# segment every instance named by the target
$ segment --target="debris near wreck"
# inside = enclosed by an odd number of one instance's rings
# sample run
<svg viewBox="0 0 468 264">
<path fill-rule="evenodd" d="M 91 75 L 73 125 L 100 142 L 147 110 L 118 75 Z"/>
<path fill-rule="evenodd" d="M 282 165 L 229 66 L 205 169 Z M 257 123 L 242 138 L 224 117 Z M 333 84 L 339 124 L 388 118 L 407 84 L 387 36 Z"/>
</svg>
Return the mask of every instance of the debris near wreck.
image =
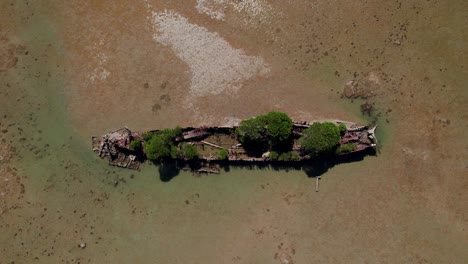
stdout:
<svg viewBox="0 0 468 264">
<path fill-rule="evenodd" d="M 123 128 L 107 133 L 101 137 L 92 137 L 93 150 L 103 159 L 107 159 L 110 165 L 133 169 L 139 169 L 140 164 L 146 160 L 158 163 L 170 160 L 177 160 L 183 163 L 191 164 L 190 170 L 199 173 L 220 173 L 219 165 L 223 164 L 304 162 L 322 156 L 334 157 L 376 148 L 377 142 L 375 135 L 375 127 L 364 126 L 349 122 L 339 121 L 315 122 L 293 122 L 285 113 L 277 112 L 270 113 L 241 121 L 238 126 L 209 127 L 209 126 L 155 130 L 142 133 Z"/>
<path fill-rule="evenodd" d="M 135 149 L 131 145 L 132 140 L 136 139 L 141 140 L 143 139 L 140 133 L 133 133 L 127 128 L 121 128 L 121 129 L 108 133 L 104 135 L 100 138 L 92 137 L 92 141 L 93 151 L 97 153 L 100 158 L 107 159 L 110 165 L 127 168 L 134 169 L 139 169 L 142 160 L 140 160 L 142 153 Z"/>
</svg>

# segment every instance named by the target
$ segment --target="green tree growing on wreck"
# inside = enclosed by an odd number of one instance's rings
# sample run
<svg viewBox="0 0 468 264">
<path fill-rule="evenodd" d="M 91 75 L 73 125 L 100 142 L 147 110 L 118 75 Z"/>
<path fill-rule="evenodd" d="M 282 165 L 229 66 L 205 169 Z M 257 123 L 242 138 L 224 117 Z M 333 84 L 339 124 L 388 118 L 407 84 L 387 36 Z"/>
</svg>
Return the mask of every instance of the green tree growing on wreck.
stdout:
<svg viewBox="0 0 468 264">
<path fill-rule="evenodd" d="M 144 151 L 148 159 L 154 161 L 162 161 L 169 158 L 174 158 L 178 155 L 177 149 L 174 144 L 174 140 L 177 135 L 172 129 L 164 129 L 164 130 L 157 132 L 148 135 L 144 145 Z"/>
<path fill-rule="evenodd" d="M 341 134 L 344 134 L 346 132 L 347 128 L 345 124 L 340 124 L 338 127 Z"/>
<path fill-rule="evenodd" d="M 183 158 L 188 159 L 194 159 L 198 158 L 198 152 L 196 147 L 188 143 L 184 142 L 183 144 L 182 142 L 180 149 L 181 149 L 180 153 Z"/>
<path fill-rule="evenodd" d="M 176 126 L 172 131 L 174 135 L 174 137 L 181 137 L 183 133 L 182 128 L 180 126 Z"/>
<path fill-rule="evenodd" d="M 291 119 L 286 113 L 273 111 L 266 115 L 267 122 L 266 131 L 267 137 L 269 138 L 271 146 L 277 146 L 282 144 L 290 138 L 292 130 L 293 123 Z"/>
<path fill-rule="evenodd" d="M 299 142 L 304 149 L 306 153 L 312 156 L 323 155 L 330 155 L 334 153 L 339 144 L 341 138 L 340 133 L 339 127 L 334 124 L 330 122 L 318 123 L 320 122 L 315 122 L 308 128 L 303 131 Z"/>
<path fill-rule="evenodd" d="M 236 134 L 238 135 L 240 141 L 246 145 L 253 143 L 263 143 L 265 140 L 265 135 L 266 119 L 262 116 L 252 118 L 241 121 L 239 126 L 236 130 Z"/>
<path fill-rule="evenodd" d="M 262 115 L 242 121 L 236 131 L 240 141 L 244 146 L 267 147 L 265 146 L 275 147 L 280 146 L 289 140 L 291 135 L 293 122 L 286 113 L 273 111 L 265 115 Z"/>
<path fill-rule="evenodd" d="M 133 150 L 138 151 L 141 149 L 141 140 L 138 138 L 133 139 L 130 143 L 130 146 Z"/>
<path fill-rule="evenodd" d="M 144 141 L 149 141 L 151 138 L 155 133 L 156 132 L 152 132 L 148 131 L 149 132 L 143 132 L 142 136 Z"/>
</svg>

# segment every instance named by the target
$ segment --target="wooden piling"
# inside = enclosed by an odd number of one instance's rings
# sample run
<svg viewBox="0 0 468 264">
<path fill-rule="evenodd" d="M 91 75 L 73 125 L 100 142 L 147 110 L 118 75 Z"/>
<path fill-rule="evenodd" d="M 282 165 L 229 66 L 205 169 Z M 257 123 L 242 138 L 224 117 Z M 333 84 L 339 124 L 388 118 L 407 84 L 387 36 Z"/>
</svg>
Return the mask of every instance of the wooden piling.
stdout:
<svg viewBox="0 0 468 264">
<path fill-rule="evenodd" d="M 319 192 L 319 181 L 321 177 L 322 176 L 316 176 L 318 177 L 314 177 L 316 178 L 315 191 L 318 192 Z"/>
</svg>

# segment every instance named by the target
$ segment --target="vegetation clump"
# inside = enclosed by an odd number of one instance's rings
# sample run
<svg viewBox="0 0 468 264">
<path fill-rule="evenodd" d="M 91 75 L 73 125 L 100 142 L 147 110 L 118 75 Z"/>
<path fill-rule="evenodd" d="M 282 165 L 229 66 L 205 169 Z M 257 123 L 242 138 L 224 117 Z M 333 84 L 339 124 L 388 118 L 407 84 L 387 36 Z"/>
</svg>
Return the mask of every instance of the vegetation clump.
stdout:
<svg viewBox="0 0 468 264">
<path fill-rule="evenodd" d="M 142 136 L 144 141 L 146 141 L 150 140 L 155 133 L 156 132 L 147 131 L 149 132 L 143 132 Z"/>
<path fill-rule="evenodd" d="M 278 158 L 279 161 L 288 161 L 290 160 L 290 156 L 289 152 L 285 152 L 285 153 L 280 154 Z"/>
<path fill-rule="evenodd" d="M 240 125 L 236 130 L 236 134 L 239 140 L 247 150 L 250 149 L 262 153 L 267 150 L 269 151 L 268 158 L 273 161 L 294 161 L 302 159 L 300 153 L 292 150 L 291 145 L 293 137 L 292 132 L 293 123 L 287 114 L 274 111 L 267 114 L 241 121 Z M 197 147 L 184 141 L 178 146 L 176 142 L 180 140 L 183 132 L 179 126 L 174 129 L 166 129 L 159 131 L 147 132 L 143 134 L 144 145 L 140 139 L 131 140 L 130 147 L 135 150 L 141 150 L 142 144 L 144 152 L 149 160 L 160 162 L 170 158 L 175 159 L 180 158 L 188 160 L 200 158 Z M 357 145 L 353 143 L 339 145 L 341 137 L 346 131 L 346 125 L 342 124 L 336 125 L 330 122 L 315 122 L 310 127 L 303 130 L 301 136 L 298 141 L 304 151 L 303 153 L 312 157 L 320 155 L 329 155 L 337 153 L 349 153 L 356 149 Z M 227 150 L 223 149 L 216 153 L 217 160 L 228 160 L 229 156 Z"/>
<path fill-rule="evenodd" d="M 292 151 L 288 152 L 286 152 L 279 155 L 278 160 L 281 161 L 296 161 L 300 159 L 300 155 L 296 152 Z"/>
<path fill-rule="evenodd" d="M 265 115 L 262 115 L 242 121 L 236 131 L 240 142 L 247 146 L 266 147 L 268 146 L 273 148 L 278 147 L 288 142 L 291 136 L 293 122 L 286 113 L 273 111 Z"/>
<path fill-rule="evenodd" d="M 151 132 L 143 134 L 144 138 L 146 138 L 144 146 L 144 151 L 148 159 L 154 161 L 161 161 L 165 159 L 171 158 L 175 158 L 178 156 L 178 152 L 177 148 L 174 144 L 174 141 L 177 135 L 174 130 L 170 129 L 165 129 L 158 132 Z"/>
<path fill-rule="evenodd" d="M 340 124 L 338 127 L 341 134 L 344 134 L 346 132 L 347 128 L 345 124 Z"/>
<path fill-rule="evenodd" d="M 279 154 L 275 151 L 270 151 L 269 158 L 272 160 L 278 160 L 279 156 Z"/>
<path fill-rule="evenodd" d="M 300 157 L 299 153 L 295 152 L 291 152 L 291 160 L 296 161 L 300 159 Z"/>
<path fill-rule="evenodd" d="M 135 138 L 130 142 L 130 146 L 133 150 L 137 151 L 141 150 L 141 140 L 139 138 Z"/>
<path fill-rule="evenodd" d="M 223 149 L 221 150 L 219 150 L 217 154 L 217 159 L 222 160 L 228 160 L 228 154 L 227 150 Z"/>
<path fill-rule="evenodd" d="M 183 133 L 182 128 L 180 126 L 176 126 L 172 131 L 172 132 L 174 135 L 174 137 L 182 137 Z"/>
<path fill-rule="evenodd" d="M 306 153 L 312 156 L 323 155 L 329 155 L 334 153 L 339 144 L 341 136 L 339 127 L 334 124 L 330 122 L 322 122 L 324 123 L 315 122 L 308 128 L 304 130 L 300 139 L 299 138 L 299 142 L 304 149 Z"/>
<path fill-rule="evenodd" d="M 180 154 L 182 158 L 189 159 L 197 159 L 199 155 L 198 154 L 197 148 L 195 146 L 185 142 L 181 144 L 180 149 Z"/>
<path fill-rule="evenodd" d="M 348 144 L 339 145 L 341 146 L 337 149 L 337 153 L 348 153 L 353 151 L 357 148 L 357 144 L 353 143 L 346 143 Z"/>
</svg>

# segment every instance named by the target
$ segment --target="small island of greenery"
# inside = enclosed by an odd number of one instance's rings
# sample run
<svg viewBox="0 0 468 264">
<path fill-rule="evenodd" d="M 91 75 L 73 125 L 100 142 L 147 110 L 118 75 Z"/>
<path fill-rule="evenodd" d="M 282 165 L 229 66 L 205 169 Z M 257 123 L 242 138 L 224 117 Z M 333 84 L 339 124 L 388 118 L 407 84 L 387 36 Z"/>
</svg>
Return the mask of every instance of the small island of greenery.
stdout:
<svg viewBox="0 0 468 264">
<path fill-rule="evenodd" d="M 144 133 L 132 132 L 125 128 L 104 135 L 101 139 L 93 138 L 93 148 L 102 157 L 107 157 L 111 165 L 133 168 L 138 168 L 139 163 L 147 159 L 157 163 L 172 160 L 215 162 L 242 161 L 247 162 L 255 161 L 269 162 L 287 162 L 302 161 L 324 156 L 342 155 L 360 151 L 369 148 L 375 148 L 376 141 L 373 129 L 355 124 L 337 121 L 333 122 L 303 122 L 295 123 L 287 114 L 282 112 L 273 111 L 269 113 L 241 121 L 238 126 L 224 127 L 175 128 L 150 131 Z"/>
</svg>

